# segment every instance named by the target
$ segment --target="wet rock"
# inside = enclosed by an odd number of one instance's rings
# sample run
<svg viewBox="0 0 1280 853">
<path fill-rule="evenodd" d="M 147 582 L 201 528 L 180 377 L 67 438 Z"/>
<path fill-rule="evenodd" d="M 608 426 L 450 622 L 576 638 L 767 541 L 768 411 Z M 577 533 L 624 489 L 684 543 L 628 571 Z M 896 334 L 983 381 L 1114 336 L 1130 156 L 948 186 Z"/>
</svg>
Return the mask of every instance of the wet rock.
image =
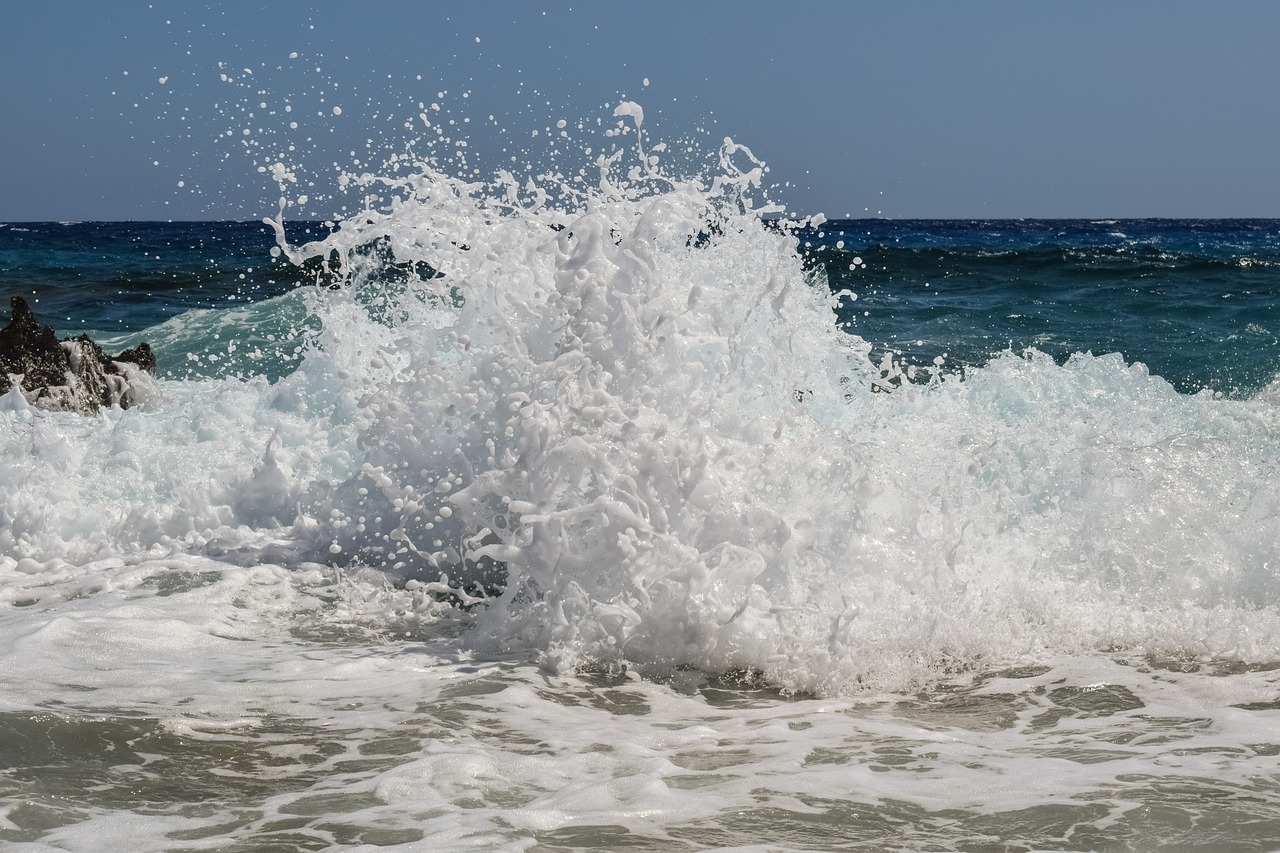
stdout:
<svg viewBox="0 0 1280 853">
<path fill-rule="evenodd" d="M 11 298 L 11 321 L 0 332 L 0 394 L 8 393 L 16 383 L 28 403 L 41 409 L 73 411 L 91 416 L 101 408 L 116 405 L 126 409 L 136 401 L 138 383 L 155 374 L 156 362 L 152 350 L 146 342 L 112 357 L 86 335 L 59 340 L 52 328 L 40 322 L 22 297 Z"/>
</svg>

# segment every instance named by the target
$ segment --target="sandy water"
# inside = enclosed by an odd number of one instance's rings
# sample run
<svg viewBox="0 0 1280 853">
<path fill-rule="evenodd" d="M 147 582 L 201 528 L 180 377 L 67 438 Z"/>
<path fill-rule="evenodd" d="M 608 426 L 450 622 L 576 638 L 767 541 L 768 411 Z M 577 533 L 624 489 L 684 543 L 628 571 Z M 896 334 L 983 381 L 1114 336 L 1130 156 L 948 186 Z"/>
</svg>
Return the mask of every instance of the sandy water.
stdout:
<svg viewBox="0 0 1280 853">
<path fill-rule="evenodd" d="M 237 570 L 189 559 L 91 567 L 96 591 L 71 581 L 42 588 L 62 598 L 52 619 L 46 602 L 12 609 L 5 615 L 6 660 L 30 661 L 3 676 L 4 839 L 25 849 L 260 850 L 402 847 L 406 849 L 645 849 L 1268 850 L 1280 843 L 1280 740 L 1276 736 L 1280 668 L 1151 660 L 1117 654 L 1047 659 L 940 681 L 924 691 L 840 698 L 786 697 L 744 672 L 712 675 L 685 669 L 658 681 L 620 674 L 557 675 L 520 656 L 477 657 L 443 634 L 467 628 L 456 613 L 423 625 L 411 614 L 433 608 L 407 594 L 334 579 L 330 573 L 263 566 Z M 394 634 L 380 616 L 390 609 L 406 614 Z"/>
</svg>

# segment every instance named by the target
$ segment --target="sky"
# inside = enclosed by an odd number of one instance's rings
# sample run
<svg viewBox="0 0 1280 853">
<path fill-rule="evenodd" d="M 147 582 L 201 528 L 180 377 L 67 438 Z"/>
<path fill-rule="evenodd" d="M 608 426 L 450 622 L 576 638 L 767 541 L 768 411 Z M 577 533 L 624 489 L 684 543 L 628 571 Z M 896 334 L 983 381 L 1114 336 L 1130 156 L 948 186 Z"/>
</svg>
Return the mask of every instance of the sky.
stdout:
<svg viewBox="0 0 1280 853">
<path fill-rule="evenodd" d="M 498 168 L 561 168 L 606 144 L 615 105 L 627 99 L 643 106 L 646 145 L 668 141 L 672 168 L 713 157 L 723 137 L 746 145 L 769 166 L 770 195 L 796 214 L 889 218 L 1120 217 L 1280 217 L 1280 4 L 1269 0 L 1218 2 L 924 2 L 583 2 L 193 2 L 189 0 L 43 0 L 6 15 L 0 31 L 0 164 L 0 221 L 73 220 L 259 219 L 275 212 L 281 192 L 277 162 L 291 175 L 290 215 L 325 218 L 342 214 L 338 172 L 374 168 L 392 153 L 431 148 L 449 170 L 484 178 Z"/>
</svg>

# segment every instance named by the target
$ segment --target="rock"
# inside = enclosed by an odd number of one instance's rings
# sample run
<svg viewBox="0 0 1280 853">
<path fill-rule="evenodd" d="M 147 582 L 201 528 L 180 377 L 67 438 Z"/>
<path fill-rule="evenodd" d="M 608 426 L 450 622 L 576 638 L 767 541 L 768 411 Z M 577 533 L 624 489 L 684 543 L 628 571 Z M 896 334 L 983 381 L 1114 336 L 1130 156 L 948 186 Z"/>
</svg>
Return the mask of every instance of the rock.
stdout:
<svg viewBox="0 0 1280 853">
<path fill-rule="evenodd" d="M 88 415 L 94 414 L 101 408 L 116 405 L 126 409 L 135 401 L 137 384 L 141 375 L 155 375 L 156 359 L 148 344 L 144 343 L 112 357 L 86 335 L 59 341 L 52 328 L 40 322 L 22 297 L 11 298 L 11 321 L 0 333 L 0 394 L 5 394 L 17 383 L 27 403 L 42 409 L 72 411 Z"/>
</svg>

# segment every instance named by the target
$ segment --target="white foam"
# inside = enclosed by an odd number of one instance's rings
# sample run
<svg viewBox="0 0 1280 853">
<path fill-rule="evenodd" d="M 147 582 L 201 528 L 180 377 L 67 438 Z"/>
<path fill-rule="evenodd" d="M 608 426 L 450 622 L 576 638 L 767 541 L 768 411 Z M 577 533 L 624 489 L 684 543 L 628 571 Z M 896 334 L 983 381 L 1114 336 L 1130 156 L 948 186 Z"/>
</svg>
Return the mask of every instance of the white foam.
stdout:
<svg viewBox="0 0 1280 853">
<path fill-rule="evenodd" d="M 721 177 L 648 189 L 653 172 L 625 165 L 622 151 L 600 159 L 600 187 L 578 195 L 568 186 L 549 187 L 560 206 L 515 207 L 483 187 L 428 173 L 399 187 L 414 202 L 388 205 L 323 243 L 290 250 L 295 258 L 344 255 L 370 239 L 386 240 L 400 261 L 426 261 L 446 276 L 423 284 L 422 312 L 408 317 L 394 346 L 393 382 L 375 381 L 359 405 L 370 420 L 364 489 L 379 501 L 339 497 L 342 518 L 377 515 L 399 550 L 387 562 L 458 568 L 459 557 L 501 559 L 512 576 L 507 592 L 483 611 L 476 635 L 494 648 L 533 647 L 555 668 L 606 664 L 648 667 L 759 668 L 789 688 L 827 692 L 904 688 L 957 666 L 1036 653 L 1116 646 L 1265 659 L 1277 652 L 1275 545 L 1267 530 L 1279 497 L 1269 472 L 1275 415 L 1263 405 L 1185 396 L 1118 356 L 1078 357 L 1062 368 L 1040 354 L 1004 355 L 982 370 L 885 395 L 869 393 L 881 377 L 860 340 L 834 332 L 825 287 L 805 274 L 786 235 L 761 228 L 751 198 L 761 170 L 744 148 L 726 141 Z M 324 535 L 359 553 L 365 541 L 328 527 Z"/>
<path fill-rule="evenodd" d="M 426 164 L 345 178 L 378 201 L 320 243 L 280 247 L 296 262 L 324 263 L 343 276 L 343 286 L 306 295 L 307 350 L 298 368 L 276 384 L 260 379 L 157 381 L 142 408 L 90 418 L 33 412 L 9 397 L 0 402 L 1 496 L 0 560 L 85 566 L 104 559 L 144 560 L 188 554 L 236 565 L 330 563 L 471 596 L 505 578 L 506 590 L 479 610 L 466 642 L 487 653 L 521 649 L 562 673 L 581 667 L 762 671 L 784 688 L 830 694 L 913 688 L 951 671 L 1029 656 L 1116 647 L 1264 661 L 1280 653 L 1276 619 L 1277 409 L 1266 402 L 1187 397 L 1118 356 L 1078 356 L 1063 367 L 1036 353 L 1002 355 L 983 368 L 900 386 L 892 364 L 874 365 L 862 340 L 836 331 L 826 284 L 804 270 L 786 230 L 763 227 L 760 216 L 777 210 L 759 190 L 764 168 L 745 147 L 726 139 L 716 174 L 689 178 L 661 173 L 636 138 L 597 154 L 592 181 L 546 177 L 532 184 L 501 173 L 492 184 L 455 179 Z M 616 108 L 641 130 L 642 110 L 627 101 Z M 23 579 L 10 598 L 32 594 Z"/>
</svg>

